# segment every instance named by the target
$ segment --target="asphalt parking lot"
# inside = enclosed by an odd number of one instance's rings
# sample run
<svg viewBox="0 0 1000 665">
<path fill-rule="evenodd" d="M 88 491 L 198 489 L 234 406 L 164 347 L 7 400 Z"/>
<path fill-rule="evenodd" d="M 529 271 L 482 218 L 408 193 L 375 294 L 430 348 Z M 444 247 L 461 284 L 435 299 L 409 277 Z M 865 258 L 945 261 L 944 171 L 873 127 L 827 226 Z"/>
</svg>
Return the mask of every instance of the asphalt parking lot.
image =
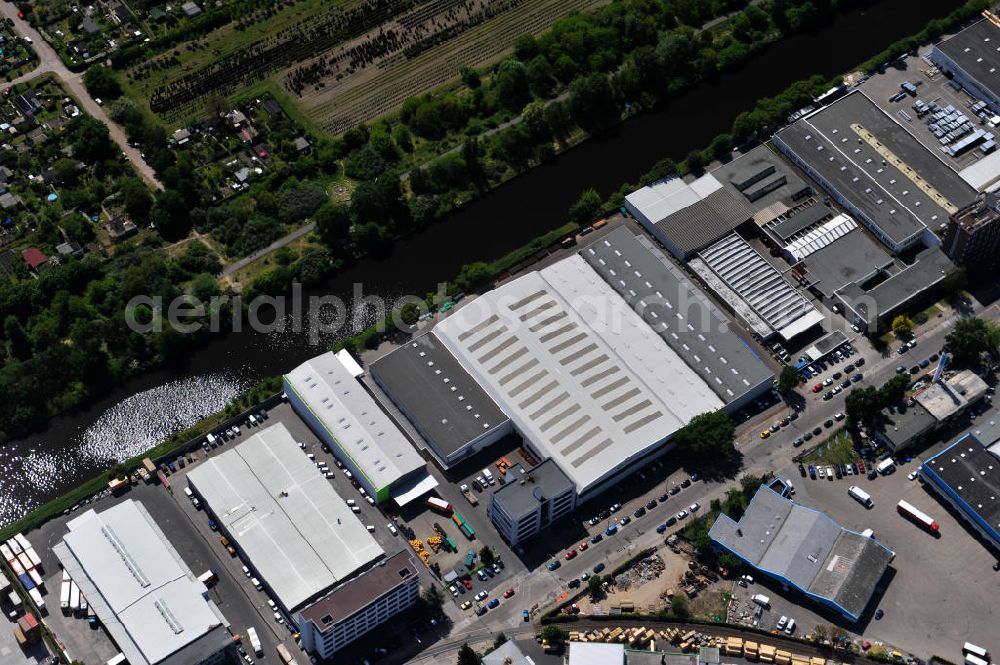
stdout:
<svg viewBox="0 0 1000 665">
<path fill-rule="evenodd" d="M 1000 635 L 995 631 L 996 617 L 981 609 L 996 607 L 995 599 L 1000 588 L 1000 574 L 992 570 L 994 556 L 918 481 L 908 481 L 908 475 L 920 462 L 916 460 L 897 468 L 895 473 L 869 481 L 865 478 L 849 477 L 834 481 L 801 479 L 795 465 L 782 470 L 778 474 L 795 480 L 797 502 L 822 510 L 845 527 L 859 531 L 872 528 L 875 537 L 897 554 L 881 584 L 885 593 L 878 594 L 858 625 L 839 624 L 853 634 L 871 641 L 899 645 L 919 656 L 939 655 L 956 663 L 961 657 L 961 646 L 966 641 L 977 643 L 994 652 L 1000 651 Z M 829 624 L 835 618 L 815 612 L 816 606 L 792 592 L 783 592 L 775 585 L 767 584 L 772 601 L 771 611 L 764 616 L 771 621 L 783 614 L 795 617 L 801 631 L 810 631 L 819 623 Z M 936 538 L 897 513 L 895 506 L 900 499 L 906 500 L 938 521 L 941 535 Z M 868 510 L 848 495 L 847 488 L 856 483 L 872 496 L 875 506 Z M 883 609 L 884 617 L 877 621 L 872 616 L 876 609 Z M 764 586 L 764 580 L 757 579 L 757 586 Z"/>
<path fill-rule="evenodd" d="M 859 86 L 879 107 L 904 127 L 931 152 L 957 171 L 974 163 L 983 155 L 978 149 L 971 149 L 954 159 L 941 151 L 941 145 L 928 128 L 924 118 L 918 118 L 912 104 L 917 98 L 927 103 L 935 101 L 942 107 L 950 105 L 973 118 L 969 110 L 969 103 L 974 100 L 963 90 L 956 90 L 949 79 L 922 57 L 931 49 L 925 45 L 916 56 L 909 55 L 886 68 L 884 72 L 875 74 Z M 917 97 L 907 95 L 897 102 L 890 102 L 889 98 L 901 91 L 900 84 L 907 80 L 917 85 Z"/>
</svg>

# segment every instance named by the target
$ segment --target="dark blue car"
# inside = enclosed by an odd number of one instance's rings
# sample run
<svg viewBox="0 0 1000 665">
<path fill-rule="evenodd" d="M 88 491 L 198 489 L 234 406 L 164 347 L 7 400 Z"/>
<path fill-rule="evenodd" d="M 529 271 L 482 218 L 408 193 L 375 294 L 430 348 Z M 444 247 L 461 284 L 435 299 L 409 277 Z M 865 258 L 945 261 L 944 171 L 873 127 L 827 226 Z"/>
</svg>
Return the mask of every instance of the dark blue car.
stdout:
<svg viewBox="0 0 1000 665">
<path fill-rule="evenodd" d="M 497 607 L 500 603 L 499 599 L 495 598 L 489 601 L 488 606 L 491 610 Z"/>
<path fill-rule="evenodd" d="M 656 528 L 656 533 L 661 534 L 665 532 L 667 528 L 666 524 L 665 523 L 660 525 Z"/>
</svg>

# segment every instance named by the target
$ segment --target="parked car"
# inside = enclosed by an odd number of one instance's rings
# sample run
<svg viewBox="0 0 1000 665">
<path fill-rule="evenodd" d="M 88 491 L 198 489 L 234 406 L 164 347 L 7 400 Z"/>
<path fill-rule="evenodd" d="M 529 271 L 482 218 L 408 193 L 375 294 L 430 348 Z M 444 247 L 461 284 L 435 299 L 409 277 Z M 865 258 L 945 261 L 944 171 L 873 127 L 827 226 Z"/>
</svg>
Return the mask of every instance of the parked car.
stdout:
<svg viewBox="0 0 1000 665">
<path fill-rule="evenodd" d="M 598 564 L 594 566 L 592 570 L 594 575 L 602 573 L 601 572 L 605 569 L 605 564 L 603 563 L 598 563 Z"/>
</svg>

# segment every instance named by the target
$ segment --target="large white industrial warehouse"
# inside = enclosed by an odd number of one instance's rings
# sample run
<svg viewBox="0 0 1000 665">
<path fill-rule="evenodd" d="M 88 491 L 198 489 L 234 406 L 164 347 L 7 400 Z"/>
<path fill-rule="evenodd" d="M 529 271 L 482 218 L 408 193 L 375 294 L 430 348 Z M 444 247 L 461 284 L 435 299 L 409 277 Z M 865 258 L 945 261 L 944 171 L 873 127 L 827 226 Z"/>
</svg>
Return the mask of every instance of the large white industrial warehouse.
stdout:
<svg viewBox="0 0 1000 665">
<path fill-rule="evenodd" d="M 400 506 L 434 489 L 437 483 L 427 471 L 425 462 L 406 436 L 388 416 L 357 378 L 364 372 L 345 349 L 336 354 L 329 352 L 311 359 L 297 367 L 284 377 L 285 392 L 291 405 L 322 441 L 338 452 L 338 456 L 357 478 L 364 488 L 381 503 L 393 498 Z"/>
<path fill-rule="evenodd" d="M 226 619 L 207 595 L 207 589 L 184 562 L 141 503 L 130 499 L 101 512 L 89 510 L 67 522 L 68 533 L 53 548 L 54 553 L 127 660 L 132 665 L 181 665 L 222 663 L 227 659 L 226 648 L 233 643 Z"/>
<path fill-rule="evenodd" d="M 349 577 L 380 559 L 384 552 L 328 481 L 301 450 L 284 425 L 280 423 L 259 431 L 245 441 L 221 454 L 211 457 L 187 474 L 192 489 L 201 497 L 223 532 L 231 538 L 272 595 L 292 615 Z"/>
</svg>

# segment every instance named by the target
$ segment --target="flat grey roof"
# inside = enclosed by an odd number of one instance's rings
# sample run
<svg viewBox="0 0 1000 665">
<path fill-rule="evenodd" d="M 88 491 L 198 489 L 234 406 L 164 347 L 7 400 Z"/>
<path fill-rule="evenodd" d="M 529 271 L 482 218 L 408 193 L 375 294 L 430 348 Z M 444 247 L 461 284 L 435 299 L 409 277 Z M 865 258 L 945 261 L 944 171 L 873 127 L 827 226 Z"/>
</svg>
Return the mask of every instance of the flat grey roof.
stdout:
<svg viewBox="0 0 1000 665">
<path fill-rule="evenodd" d="M 763 144 L 754 148 L 745 154 L 715 169 L 711 174 L 736 196 L 744 201 L 755 211 L 761 210 L 779 201 L 801 196 L 805 190 L 811 189 L 811 185 L 807 184 L 784 158 L 767 144 Z"/>
<path fill-rule="evenodd" d="M 882 410 L 879 426 L 879 432 L 884 437 L 896 448 L 904 446 L 910 442 L 914 437 L 921 435 L 936 425 L 937 419 L 923 407 L 918 402 L 911 406 L 891 411 L 887 408 Z"/>
<path fill-rule="evenodd" d="M 285 376 L 286 389 L 294 392 L 309 410 L 311 414 L 350 458 L 376 489 L 387 487 L 425 467 L 426 463 L 409 440 L 354 375 L 358 368 L 350 369 L 331 351 L 300 364 Z"/>
<path fill-rule="evenodd" d="M 846 285 L 838 291 L 867 321 L 870 326 L 878 317 L 890 313 L 911 299 L 920 295 L 941 281 L 955 266 L 938 245 L 922 250 L 917 256 L 913 264 L 909 265 L 874 287 L 866 291 L 857 283 Z M 866 302 L 869 298 L 875 301 L 875 311 L 870 311 Z"/>
<path fill-rule="evenodd" d="M 700 252 L 699 255 L 711 269 L 775 331 L 785 339 L 789 340 L 822 321 L 823 315 L 783 278 L 777 269 L 735 232 Z"/>
<path fill-rule="evenodd" d="M 219 455 L 211 457 L 188 473 L 188 482 L 204 501 L 285 608 L 293 611 L 383 555 L 382 549 L 320 471 L 299 447 L 283 424 L 279 423 L 258 431 L 246 440 Z"/>
<path fill-rule="evenodd" d="M 417 337 L 369 365 L 369 372 L 445 461 L 459 453 L 464 447 L 486 433 L 505 426 L 509 420 L 496 403 L 465 369 L 432 331 Z"/>
<path fill-rule="evenodd" d="M 836 211 L 821 203 L 814 203 L 797 212 L 788 218 L 769 226 L 772 232 L 781 240 L 786 241 L 795 235 L 834 215 Z"/>
<path fill-rule="evenodd" d="M 824 513 L 795 503 L 762 486 L 756 493 L 739 522 L 721 514 L 710 530 L 710 537 L 721 546 L 733 552 L 760 570 L 787 581 L 804 592 L 839 607 L 854 618 L 860 616 L 894 555 L 890 550 L 876 540 L 843 528 Z"/>
<path fill-rule="evenodd" d="M 989 20 L 985 18 L 935 45 L 934 48 L 948 57 L 979 83 L 985 89 L 1000 97 L 1000 75 L 997 71 L 1000 57 L 996 48 L 1000 42 L 1000 29 Z"/>
<path fill-rule="evenodd" d="M 137 501 L 127 500 L 99 513 L 91 509 L 66 523 L 69 531 L 53 550 L 63 567 L 69 574 L 129 662 L 138 665 L 198 662 L 226 647 L 231 641 L 225 618 L 207 595 L 207 590 L 183 560 L 143 506 Z"/>
<path fill-rule="evenodd" d="M 884 268 L 895 264 L 893 257 L 879 244 L 871 238 L 859 227 L 827 245 L 803 258 L 803 263 L 812 284 L 827 298 L 832 297 L 837 290 L 844 286 L 861 280 Z"/>
<path fill-rule="evenodd" d="M 659 335 L 708 385 L 724 403 L 733 402 L 762 383 L 773 381 L 773 374 L 748 343 L 741 338 L 729 320 L 668 258 L 643 236 L 637 236 L 624 225 L 583 249 L 580 254 L 643 318 Z"/>
<path fill-rule="evenodd" d="M 981 442 L 975 433 L 970 432 L 960 438 L 939 453 L 924 462 L 924 466 L 928 468 L 956 494 L 978 518 L 984 522 L 995 533 L 1000 532 L 1000 459 L 987 449 L 988 442 Z"/>
<path fill-rule="evenodd" d="M 573 483 L 550 458 L 544 461 L 522 474 L 520 464 L 515 465 L 508 474 L 515 478 L 494 492 L 494 499 L 502 503 L 506 512 L 516 518 L 534 512 L 539 502 L 538 493 L 543 497 L 551 497 L 560 495 L 573 488 Z"/>
<path fill-rule="evenodd" d="M 949 214 L 974 200 L 977 192 L 860 91 L 856 91 L 777 132 L 773 140 L 783 144 L 874 222 L 893 243 L 901 243 L 926 228 L 935 229 L 947 222 Z M 933 196 L 928 186 L 938 193 Z"/>
</svg>

